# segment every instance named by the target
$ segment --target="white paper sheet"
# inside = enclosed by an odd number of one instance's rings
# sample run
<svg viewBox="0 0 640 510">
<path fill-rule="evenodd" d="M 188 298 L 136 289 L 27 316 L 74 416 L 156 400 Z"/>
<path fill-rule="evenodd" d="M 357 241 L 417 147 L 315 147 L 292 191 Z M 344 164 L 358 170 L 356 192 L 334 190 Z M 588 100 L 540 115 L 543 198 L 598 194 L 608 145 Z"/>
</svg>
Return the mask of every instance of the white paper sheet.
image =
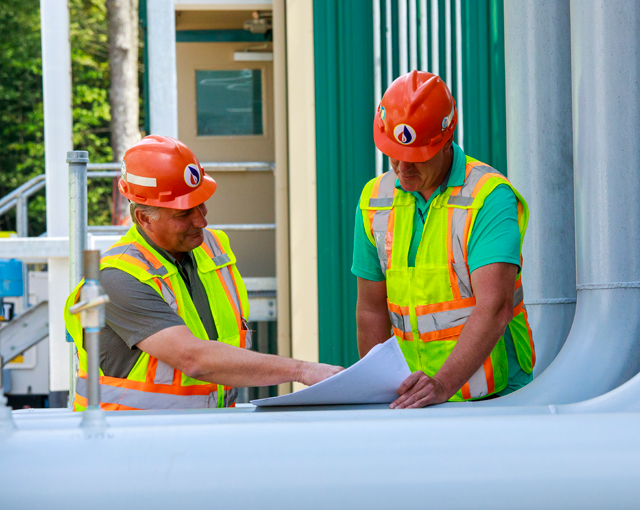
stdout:
<svg viewBox="0 0 640 510">
<path fill-rule="evenodd" d="M 362 359 L 350 367 L 327 379 L 309 387 L 291 394 L 250 401 L 257 406 L 289 406 L 343 404 L 370 404 L 391 403 L 398 397 L 397 390 L 401 384 L 411 372 L 394 336 L 382 344 L 377 345 Z"/>
</svg>

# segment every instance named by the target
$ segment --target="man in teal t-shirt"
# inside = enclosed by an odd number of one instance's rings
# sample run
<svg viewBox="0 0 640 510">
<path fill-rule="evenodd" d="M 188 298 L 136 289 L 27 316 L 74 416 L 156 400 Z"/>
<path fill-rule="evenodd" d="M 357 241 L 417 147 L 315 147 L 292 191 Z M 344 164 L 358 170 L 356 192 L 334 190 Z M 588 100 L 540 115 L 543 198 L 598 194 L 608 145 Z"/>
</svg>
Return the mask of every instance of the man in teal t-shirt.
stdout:
<svg viewBox="0 0 640 510">
<path fill-rule="evenodd" d="M 466 157 L 462 149 L 452 141 L 456 118 L 455 105 L 446 86 L 439 78 L 427 73 L 413 72 L 396 80 L 387 91 L 378 110 L 374 124 L 374 138 L 379 149 L 390 157 L 390 163 L 396 175 L 395 188 L 410 194 L 415 198 L 415 209 L 408 262 L 408 267 L 414 267 L 427 216 L 433 200 L 448 188 L 462 186 L 465 182 Z M 467 245 L 468 267 L 475 295 L 482 288 L 482 295 L 503 293 L 508 298 L 510 285 L 512 302 L 515 278 L 520 269 L 521 238 L 518 221 L 517 199 L 510 187 L 506 184 L 496 187 L 487 197 L 478 213 Z M 382 270 L 378 250 L 366 233 L 361 208 L 357 206 L 356 213 L 352 273 L 358 277 L 358 343 L 361 356 L 389 336 L 389 318 L 382 316 L 387 313 L 385 274 Z M 413 374 L 399 389 L 400 397 L 390 407 L 418 407 L 447 400 L 466 380 L 462 374 L 473 375 L 471 355 L 462 351 L 450 364 L 450 358 L 434 377 Z M 503 334 L 508 360 L 508 385 L 494 395 L 503 396 L 520 388 L 532 381 L 532 375 L 523 371 L 518 361 L 513 339 L 508 327 L 503 326 L 497 331 L 489 313 L 485 319 L 488 330 L 493 326 L 493 333 L 483 332 L 484 339 L 466 342 L 467 348 L 491 350 Z M 427 114 L 434 114 L 440 105 L 444 108 L 438 120 L 442 122 L 442 135 L 437 145 L 429 144 L 437 136 L 425 136 L 427 143 L 419 147 L 421 132 L 433 127 Z M 442 93 L 433 92 L 430 96 L 420 98 L 418 93 L 431 78 L 430 87 L 449 96 L 450 103 L 442 105 Z M 446 389 L 447 381 L 438 381 L 438 376 L 446 367 L 452 386 Z M 426 120 L 416 115 L 424 105 L 427 113 Z M 482 321 L 476 321 L 478 331 L 483 331 Z M 394 101 L 404 106 L 404 112 L 395 105 Z M 422 104 L 406 106 L 412 100 Z M 406 91 L 412 87 L 416 87 L 418 92 Z"/>
</svg>

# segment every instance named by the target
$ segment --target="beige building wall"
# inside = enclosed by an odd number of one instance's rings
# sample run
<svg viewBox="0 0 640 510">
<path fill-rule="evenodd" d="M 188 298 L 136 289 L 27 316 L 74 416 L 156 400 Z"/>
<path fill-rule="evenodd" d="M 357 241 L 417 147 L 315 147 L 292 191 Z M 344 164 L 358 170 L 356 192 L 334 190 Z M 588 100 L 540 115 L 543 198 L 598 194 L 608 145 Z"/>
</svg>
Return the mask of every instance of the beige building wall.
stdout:
<svg viewBox="0 0 640 510">
<path fill-rule="evenodd" d="M 290 250 L 292 357 L 309 361 L 318 361 L 318 296 L 316 174 L 315 119 L 314 51 L 313 42 L 313 0 L 286 0 L 287 53 L 289 156 Z M 301 386 L 294 384 L 294 390 Z"/>
<path fill-rule="evenodd" d="M 234 62 L 234 52 L 257 46 L 256 43 L 189 43 L 176 44 L 178 88 L 178 137 L 194 151 L 201 162 L 275 162 L 273 66 L 272 62 Z M 258 69 L 262 70 L 263 106 L 263 135 L 249 136 L 198 136 L 197 129 L 196 86 L 196 70 L 232 70 L 237 69 Z M 210 224 L 262 224 L 275 222 L 274 174 L 270 171 L 239 172 L 209 172 L 218 185 L 217 191 L 206 204 L 209 211 L 207 219 Z M 244 277 L 276 277 L 275 243 L 276 235 L 274 230 L 255 231 L 228 231 L 231 245 L 238 259 L 237 266 Z M 242 22 L 252 16 L 247 12 L 201 11 L 194 12 L 185 11 L 176 13 L 176 30 L 242 29 Z"/>
</svg>

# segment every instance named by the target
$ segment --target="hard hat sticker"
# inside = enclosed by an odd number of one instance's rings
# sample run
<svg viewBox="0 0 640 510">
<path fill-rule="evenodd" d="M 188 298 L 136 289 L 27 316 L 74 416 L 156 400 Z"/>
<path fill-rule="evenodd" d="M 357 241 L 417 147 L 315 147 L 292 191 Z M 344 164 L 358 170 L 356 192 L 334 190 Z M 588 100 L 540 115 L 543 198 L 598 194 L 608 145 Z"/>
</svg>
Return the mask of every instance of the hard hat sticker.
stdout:
<svg viewBox="0 0 640 510">
<path fill-rule="evenodd" d="M 395 137 L 398 142 L 404 145 L 408 145 L 415 141 L 416 137 L 416 134 L 412 127 L 406 124 L 400 124 L 395 127 L 394 132 Z"/>
<path fill-rule="evenodd" d="M 381 107 L 380 110 L 380 117 L 383 121 L 385 119 L 386 115 L 386 111 L 384 107 Z"/>
<path fill-rule="evenodd" d="M 184 175 L 184 180 L 188 186 L 193 188 L 197 187 L 200 183 L 201 177 L 199 168 L 195 164 L 190 164 L 185 168 Z"/>
<path fill-rule="evenodd" d="M 448 128 L 452 121 L 455 110 L 453 106 L 452 109 L 449 115 L 443 118 L 442 123 L 442 130 L 444 130 Z"/>
</svg>

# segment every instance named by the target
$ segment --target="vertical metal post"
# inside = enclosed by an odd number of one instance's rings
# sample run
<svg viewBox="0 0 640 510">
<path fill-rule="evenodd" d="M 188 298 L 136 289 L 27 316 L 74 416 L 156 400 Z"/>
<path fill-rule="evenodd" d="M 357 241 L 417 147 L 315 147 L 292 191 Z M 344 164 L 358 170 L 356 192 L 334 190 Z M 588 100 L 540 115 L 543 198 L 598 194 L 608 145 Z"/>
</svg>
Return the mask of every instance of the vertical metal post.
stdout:
<svg viewBox="0 0 640 510">
<path fill-rule="evenodd" d="M 455 99 L 457 104 L 458 120 L 456 132 L 457 132 L 457 143 L 464 151 L 464 132 L 463 97 L 463 80 L 462 71 L 463 67 L 462 46 L 462 25 L 461 0 L 455 0 L 455 25 L 456 47 L 456 95 Z"/>
<path fill-rule="evenodd" d="M 569 333 L 573 320 L 576 299 L 575 280 L 575 244 L 571 104 L 571 46 L 569 0 L 507 0 L 504 5 L 505 19 L 505 55 L 507 134 L 507 150 L 509 178 L 529 203 L 530 216 L 523 248 L 523 284 L 527 309 L 536 347 L 536 366 L 533 374 L 538 375 L 553 361 Z"/>
<path fill-rule="evenodd" d="M 70 268 L 70 287 L 75 288 L 83 277 L 83 253 L 87 245 L 87 226 L 88 222 L 87 201 L 87 166 L 89 159 L 87 151 L 68 151 L 66 160 L 69 165 L 69 238 L 70 256 L 69 260 Z"/>
<path fill-rule="evenodd" d="M 20 194 L 17 198 L 16 205 L 16 232 L 19 237 L 28 237 L 28 199 L 24 194 Z M 21 311 L 24 312 L 28 307 L 28 300 L 29 296 L 28 291 L 28 266 L 24 261 L 22 264 L 23 288 L 23 294 L 21 300 Z"/>
<path fill-rule="evenodd" d="M 40 0 L 40 10 L 42 41 L 43 93 L 44 111 L 44 152 L 46 176 L 46 194 L 47 236 L 52 237 L 68 237 L 68 168 L 64 162 L 67 151 L 73 149 L 72 136 L 71 59 L 69 33 L 69 11 L 68 0 Z M 70 369 L 67 365 L 69 358 L 69 350 L 65 340 L 65 330 L 63 316 L 64 302 L 69 293 L 68 261 L 60 258 L 48 258 L 49 305 L 49 388 L 52 399 L 58 400 L 62 392 L 69 390 L 68 384 Z"/>
<path fill-rule="evenodd" d="M 416 0 L 409 0 L 409 28 L 410 60 L 410 70 L 414 70 L 418 69 L 418 34 L 417 9 Z"/>
<path fill-rule="evenodd" d="M 387 87 L 393 82 L 393 49 L 392 38 L 393 34 L 392 11 L 392 0 L 386 0 L 385 4 L 386 26 L 386 54 L 387 60 L 386 64 L 387 74 L 386 79 L 387 83 Z"/>
<path fill-rule="evenodd" d="M 406 74 L 409 70 L 408 51 L 407 8 L 407 0 L 398 0 L 398 31 L 399 39 L 398 37 L 399 53 L 399 71 L 400 75 Z"/>
<path fill-rule="evenodd" d="M 427 9 L 427 0 L 420 0 L 420 28 L 421 26 L 420 35 L 421 61 L 421 71 L 428 71 L 428 28 L 427 20 L 428 22 Z"/>
<path fill-rule="evenodd" d="M 68 151 L 66 160 L 69 165 L 69 265 L 70 290 L 75 288 L 83 278 L 83 253 L 87 245 L 87 224 L 88 220 L 87 205 L 87 166 L 89 160 L 87 151 Z M 69 346 L 70 366 L 69 377 L 70 385 L 69 400 L 70 406 L 75 397 L 75 387 L 77 370 L 76 349 L 74 344 L 70 341 Z"/>
<path fill-rule="evenodd" d="M 99 369 L 100 347 L 99 348 L 100 325 L 99 327 L 101 308 L 96 307 L 83 312 L 86 316 L 86 322 L 92 325 L 85 325 L 83 320 L 85 348 L 87 352 L 88 398 L 88 410 L 98 409 L 100 402 Z M 82 295 L 83 300 L 97 297 L 102 293 L 99 284 L 99 276 L 100 254 L 100 250 L 87 250 L 83 252 L 83 271 L 85 279 Z"/>
<path fill-rule="evenodd" d="M 431 0 L 431 55 L 432 55 L 430 72 L 439 76 L 439 13 L 438 0 Z"/>
<path fill-rule="evenodd" d="M 177 88 L 175 13 L 174 0 L 147 0 L 147 25 L 149 77 L 149 108 L 151 133 L 178 138 Z"/>
<path fill-rule="evenodd" d="M 445 76 L 444 81 L 452 89 L 452 45 L 451 14 L 451 0 L 445 0 Z"/>
<path fill-rule="evenodd" d="M 374 111 L 378 106 L 382 97 L 381 52 L 381 23 L 380 0 L 372 0 L 373 6 L 373 10 L 374 58 Z M 381 175 L 383 162 L 383 154 L 375 147 L 375 168 L 376 176 Z"/>
<path fill-rule="evenodd" d="M 5 432 L 12 430 L 16 427 L 13 422 L 11 411 L 11 408 L 7 406 L 7 399 L 4 394 L 3 387 L 2 373 L 3 359 L 0 355 L 0 432 L 4 431 Z"/>
</svg>

